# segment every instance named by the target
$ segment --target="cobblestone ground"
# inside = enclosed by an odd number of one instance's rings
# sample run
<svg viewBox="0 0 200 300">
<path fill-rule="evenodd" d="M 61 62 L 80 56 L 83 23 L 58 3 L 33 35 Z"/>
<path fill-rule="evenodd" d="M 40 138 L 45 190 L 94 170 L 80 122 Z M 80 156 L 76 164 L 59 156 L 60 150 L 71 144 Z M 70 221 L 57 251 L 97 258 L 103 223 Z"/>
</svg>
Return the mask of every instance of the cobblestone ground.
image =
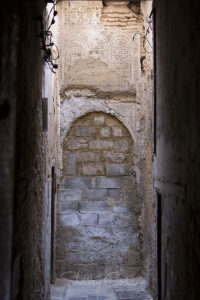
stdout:
<svg viewBox="0 0 200 300">
<path fill-rule="evenodd" d="M 139 280 L 104 280 L 82 281 L 77 281 L 57 280 L 55 284 L 51 286 L 51 296 L 50 300 L 153 300 L 151 296 L 145 291 L 145 281 L 141 279 Z"/>
</svg>

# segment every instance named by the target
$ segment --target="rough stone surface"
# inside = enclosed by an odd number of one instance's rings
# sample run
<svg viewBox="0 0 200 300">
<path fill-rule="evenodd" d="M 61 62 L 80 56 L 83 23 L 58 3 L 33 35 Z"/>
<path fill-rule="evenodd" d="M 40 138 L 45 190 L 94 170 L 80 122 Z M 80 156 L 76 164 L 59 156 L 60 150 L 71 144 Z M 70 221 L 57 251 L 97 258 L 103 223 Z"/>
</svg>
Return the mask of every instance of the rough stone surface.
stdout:
<svg viewBox="0 0 200 300">
<path fill-rule="evenodd" d="M 113 148 L 113 141 L 96 140 L 94 140 L 92 141 L 91 141 L 89 145 L 90 147 L 90 149 L 109 149 Z"/>
<path fill-rule="evenodd" d="M 113 126 L 112 129 L 113 136 L 118 137 L 119 137 L 123 136 L 121 127 L 115 126 Z"/>
<path fill-rule="evenodd" d="M 123 153 L 119 153 L 104 151 L 103 153 L 103 157 L 107 160 L 111 162 L 121 163 L 122 162 L 126 159 L 126 155 Z"/>
<path fill-rule="evenodd" d="M 77 161 L 78 162 L 88 162 L 92 161 L 96 162 L 100 160 L 100 155 L 99 153 L 89 152 L 82 152 L 80 153 L 76 153 Z"/>
<path fill-rule="evenodd" d="M 95 116 L 94 119 L 95 123 L 100 125 L 104 124 L 104 116 L 100 115 L 99 116 Z"/>
<path fill-rule="evenodd" d="M 100 131 L 101 138 L 102 137 L 110 137 L 111 133 L 111 128 L 109 127 L 102 127 Z"/>
<path fill-rule="evenodd" d="M 115 215 L 112 213 L 105 212 L 107 213 L 103 213 L 99 214 L 99 225 L 103 225 L 103 226 L 107 225 L 111 225 L 113 222 L 115 218 Z"/>
<path fill-rule="evenodd" d="M 76 164 L 75 166 L 76 158 L 76 154 L 74 154 L 70 153 L 67 157 L 66 162 L 65 160 L 64 171 L 65 175 L 75 175 L 76 173 Z"/>
<path fill-rule="evenodd" d="M 55 283 L 51 288 L 51 295 L 50 300 L 138 300 L 152 300 L 152 298 L 146 290 L 146 282 L 141 279 L 135 281 L 130 279 L 120 280 L 115 279 L 115 274 L 109 274 L 111 275 L 103 280 L 95 280 L 95 282 L 90 278 L 85 277 L 85 281 L 79 281 L 79 279 L 74 280 L 69 282 L 65 279 L 57 279 Z"/>
<path fill-rule="evenodd" d="M 104 201 L 89 201 L 85 203 L 83 202 L 81 202 L 79 206 L 79 211 L 82 213 L 92 212 L 96 212 L 97 214 L 97 212 L 108 211 L 108 206 L 106 202 Z"/>
<path fill-rule="evenodd" d="M 124 139 L 120 139 L 120 140 L 114 142 L 114 149 L 120 151 L 127 151 L 128 149 L 128 141 Z"/>
<path fill-rule="evenodd" d="M 50 207 L 51 195 L 50 191 L 51 185 L 51 174 L 52 160 L 57 158 L 57 151 L 55 146 L 57 142 L 57 128 L 56 119 L 58 103 L 54 93 L 54 78 L 49 70 L 44 70 L 44 65 L 41 61 L 41 42 L 37 36 L 39 28 L 32 16 L 45 15 L 45 4 L 39 0 L 34 1 L 26 0 L 20 1 L 20 5 L 15 5 L 14 1 L 8 0 L 3 5 L 0 13 L 1 25 L 0 68 L 0 195 L 0 266 L 0 299 L 4 300 L 13 299 L 32 299 L 45 300 L 49 299 L 50 285 L 50 238 L 51 230 Z M 43 97 L 47 99 L 49 109 L 52 113 L 47 115 L 49 132 L 44 131 L 42 107 Z"/>
<path fill-rule="evenodd" d="M 74 188 L 72 189 L 60 189 L 59 192 L 58 197 L 60 202 L 61 201 L 68 201 L 81 200 L 82 198 L 82 191 L 83 190 Z"/>
<path fill-rule="evenodd" d="M 57 243 L 57 276 L 61 276 L 61 274 L 65 268 L 74 270 L 80 274 L 86 273 L 90 274 L 90 266 L 92 265 L 93 270 L 92 274 L 98 278 L 119 269 L 119 276 L 126 277 L 126 270 L 128 265 L 133 272 L 134 276 L 138 273 L 141 268 L 140 254 L 140 247 L 139 243 L 135 244 L 133 240 L 129 242 L 125 241 L 138 232 L 138 216 L 132 208 L 133 203 L 137 210 L 137 214 L 140 209 L 136 200 L 135 179 L 132 175 L 132 167 L 134 163 L 133 156 L 130 152 L 133 147 L 133 141 L 126 127 L 115 118 L 110 115 L 102 113 L 91 113 L 79 119 L 71 126 L 70 130 L 63 141 L 63 164 L 70 170 L 72 165 L 73 177 L 68 175 L 64 170 L 64 179 L 63 184 L 65 189 L 60 193 L 58 210 Z M 69 238 L 66 239 L 67 231 L 73 231 L 73 238 L 76 242 L 71 247 L 71 242 Z M 124 196 L 127 188 L 131 189 L 133 194 L 131 206 L 130 203 L 130 196 L 126 198 Z M 77 146 L 80 142 L 80 134 L 83 138 L 84 146 L 81 153 Z M 133 271 L 132 265 L 137 265 L 137 272 Z M 134 246 L 136 248 L 130 253 L 130 248 Z M 75 147 L 72 147 L 71 141 L 73 141 Z M 115 143 L 120 146 L 114 148 Z M 88 271 L 84 270 L 88 265 Z M 123 201 L 123 205 L 118 203 L 119 202 Z M 82 249 L 81 254 L 79 249 Z"/>
<path fill-rule="evenodd" d="M 154 177 L 154 201 L 157 206 L 161 205 L 162 231 L 162 278 L 163 291 L 161 297 L 169 299 L 189 299 L 194 300 L 199 298 L 199 268 L 200 252 L 199 234 L 200 222 L 199 214 L 200 210 L 199 194 L 200 184 L 199 134 L 200 122 L 199 113 L 200 109 L 199 96 L 199 75 L 200 61 L 194 58 L 198 57 L 200 46 L 198 39 L 199 22 L 197 17 L 200 12 L 199 3 L 194 1 L 192 6 L 195 16 L 190 13 L 191 3 L 186 1 L 183 6 L 181 0 L 176 0 L 170 8 L 165 1 L 155 1 L 156 18 L 157 72 L 156 103 L 157 101 L 156 111 L 158 116 L 155 135 Z M 156 288 L 156 283 L 154 279 L 154 291 Z M 177 19 L 177 9 L 179 11 Z M 156 193 L 160 194 L 159 198 Z"/>
<path fill-rule="evenodd" d="M 122 200 L 122 196 L 123 190 L 121 189 L 109 189 L 108 191 L 108 195 L 109 199 L 114 199 L 112 200 L 118 201 Z"/>
<path fill-rule="evenodd" d="M 68 189 L 85 188 L 91 188 L 92 186 L 92 182 L 90 178 L 84 177 L 76 177 L 70 178 L 72 177 L 66 177 L 64 180 L 64 188 Z"/>
<path fill-rule="evenodd" d="M 61 202 L 57 203 L 59 204 L 58 210 L 58 214 L 69 214 L 76 213 L 78 209 L 78 202 L 74 202 L 70 201 L 71 202 Z"/>
<path fill-rule="evenodd" d="M 96 179 L 96 187 L 99 188 L 107 188 L 109 189 L 114 188 L 118 189 L 122 188 L 123 184 L 123 178 L 119 177 L 109 178 L 111 177 L 98 176 Z"/>
<path fill-rule="evenodd" d="M 88 137 L 92 137 L 90 136 L 94 137 L 96 135 L 96 131 L 95 127 L 91 127 L 81 126 L 80 127 L 76 127 L 75 130 L 75 136 Z"/>
<path fill-rule="evenodd" d="M 61 225 L 63 228 L 74 227 L 75 227 L 79 225 L 80 221 L 76 213 L 68 215 L 63 215 L 59 216 L 58 222 L 60 226 Z"/>
<path fill-rule="evenodd" d="M 106 175 L 108 176 L 112 176 L 131 175 L 131 166 L 127 164 L 109 164 L 106 169 Z"/>
<path fill-rule="evenodd" d="M 77 256 L 77 262 L 73 264 L 68 263 L 66 255 L 63 261 L 57 258 L 57 275 L 61 276 L 61 270 L 71 270 L 85 275 L 91 273 L 95 279 L 117 270 L 119 277 L 140 275 L 144 267 L 145 272 L 150 263 L 149 256 L 149 239 L 145 237 L 146 243 L 143 239 L 148 229 L 148 237 L 152 229 L 153 218 L 152 211 L 152 203 L 150 195 L 151 187 L 151 107 L 152 96 L 151 55 L 145 52 L 140 35 L 136 35 L 133 42 L 133 32 L 145 33 L 148 27 L 145 16 L 149 15 L 151 10 L 149 1 L 143 1 L 140 5 L 116 2 L 109 3 L 104 7 L 101 1 L 71 1 L 70 5 L 64 1 L 58 3 L 57 8 L 60 19 L 58 30 L 58 45 L 62 54 L 59 63 L 58 76 L 58 89 L 61 101 L 60 108 L 60 131 L 61 147 L 60 166 L 64 171 L 69 154 L 76 154 L 75 173 L 72 180 L 63 173 L 61 187 L 82 189 L 82 202 L 98 202 L 105 201 L 107 211 L 98 211 L 99 219 L 95 225 L 81 225 L 73 229 L 73 237 L 78 245 L 71 246 L 72 235 L 58 227 L 57 232 L 58 239 L 57 252 L 65 244 L 64 254 L 70 253 L 81 248 L 85 254 L 85 262 Z M 123 257 L 133 244 L 141 254 L 141 264 L 134 270 L 133 266 L 124 265 Z M 114 206 L 121 206 L 127 208 L 133 217 L 127 219 L 112 211 Z M 89 179 L 88 184 L 82 182 L 81 177 Z M 85 192 L 93 189 L 97 191 L 96 196 L 91 192 Z M 106 196 L 100 196 L 101 190 L 106 191 Z M 90 253 L 90 261 L 86 260 L 87 253 Z M 151 51 L 145 41 L 145 48 Z M 69 259 L 74 259 L 73 254 Z M 119 257 L 118 263 L 115 257 Z"/>
<path fill-rule="evenodd" d="M 86 200 L 98 201 L 102 201 L 106 200 L 106 199 L 108 195 L 108 190 L 106 189 L 100 189 L 94 188 L 96 189 L 84 189 L 84 198 L 88 199 Z"/>
<path fill-rule="evenodd" d="M 83 215 L 82 214 L 81 220 L 83 223 L 83 225 L 91 225 L 89 226 L 93 225 L 97 225 L 99 217 L 98 214 L 93 213 L 89 214 L 88 213 Z"/>
<path fill-rule="evenodd" d="M 84 163 L 79 166 L 79 174 L 83 176 L 98 175 L 105 175 L 105 171 L 104 164 L 102 163 L 94 163 L 86 162 L 88 163 Z"/>
</svg>

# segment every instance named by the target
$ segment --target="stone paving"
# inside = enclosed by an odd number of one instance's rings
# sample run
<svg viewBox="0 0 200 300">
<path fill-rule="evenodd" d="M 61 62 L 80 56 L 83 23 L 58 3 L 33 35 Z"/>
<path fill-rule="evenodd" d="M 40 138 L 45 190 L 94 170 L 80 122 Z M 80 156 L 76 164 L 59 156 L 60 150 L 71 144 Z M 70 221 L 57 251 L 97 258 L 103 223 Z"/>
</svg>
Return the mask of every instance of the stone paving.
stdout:
<svg viewBox="0 0 200 300">
<path fill-rule="evenodd" d="M 56 284 L 51 286 L 51 295 L 50 300 L 153 300 L 152 298 L 145 289 L 146 283 L 143 279 L 139 279 L 131 280 L 132 279 L 126 280 L 127 279 L 119 280 L 96 280 L 82 281 L 60 280 L 56 280 Z"/>
</svg>

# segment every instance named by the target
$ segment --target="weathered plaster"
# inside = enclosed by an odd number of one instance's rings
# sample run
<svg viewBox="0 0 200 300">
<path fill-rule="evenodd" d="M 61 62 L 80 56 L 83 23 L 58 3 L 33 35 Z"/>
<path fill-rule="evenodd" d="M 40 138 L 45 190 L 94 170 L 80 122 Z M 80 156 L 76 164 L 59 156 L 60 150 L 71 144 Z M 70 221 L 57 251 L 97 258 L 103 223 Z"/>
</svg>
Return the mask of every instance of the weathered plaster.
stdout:
<svg viewBox="0 0 200 300">
<path fill-rule="evenodd" d="M 133 34 L 137 32 L 144 33 L 144 29 L 148 24 L 144 20 L 146 16 L 150 12 L 151 4 L 143 4 L 139 7 L 132 5 L 132 9 L 127 7 L 126 0 L 122 3 L 109 3 L 108 7 L 103 7 L 100 1 L 79 1 L 67 3 L 63 1 L 58 6 L 59 15 L 58 36 L 58 43 L 61 53 L 58 75 L 58 87 L 60 95 L 60 141 L 62 146 L 66 136 L 79 118 L 93 112 L 105 113 L 115 117 L 127 127 L 134 141 L 134 170 L 136 177 L 136 189 L 137 199 L 141 204 L 142 209 L 139 218 L 140 234 L 142 238 L 142 246 L 141 250 L 142 266 L 141 271 L 146 273 L 148 279 L 151 271 L 146 272 L 146 268 L 150 269 L 150 258 L 152 249 L 149 245 L 154 212 L 152 208 L 151 191 L 151 121 L 152 73 L 151 54 L 144 53 L 141 36 L 137 34 L 132 42 Z M 60 146 L 60 182 L 63 187 L 62 181 L 64 168 L 63 161 L 65 154 Z M 119 22 L 115 22 L 110 26 L 111 19 L 118 18 Z M 141 57 L 143 57 L 143 66 L 141 69 Z M 98 172 L 103 172 L 98 164 Z M 128 23 L 124 22 L 128 18 Z"/>
</svg>

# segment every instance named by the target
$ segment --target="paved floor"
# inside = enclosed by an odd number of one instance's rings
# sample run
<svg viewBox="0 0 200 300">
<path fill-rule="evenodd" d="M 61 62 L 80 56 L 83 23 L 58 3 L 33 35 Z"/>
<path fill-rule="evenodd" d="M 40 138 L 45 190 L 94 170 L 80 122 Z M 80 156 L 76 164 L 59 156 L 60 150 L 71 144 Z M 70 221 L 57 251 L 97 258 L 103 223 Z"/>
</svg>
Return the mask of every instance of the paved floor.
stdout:
<svg viewBox="0 0 200 300">
<path fill-rule="evenodd" d="M 139 278 L 134 280 L 100 280 L 80 281 L 60 280 L 56 280 L 56 284 L 51 286 L 51 296 L 50 300 L 154 300 L 150 296 L 145 290 L 146 285 L 143 279 Z"/>
</svg>

